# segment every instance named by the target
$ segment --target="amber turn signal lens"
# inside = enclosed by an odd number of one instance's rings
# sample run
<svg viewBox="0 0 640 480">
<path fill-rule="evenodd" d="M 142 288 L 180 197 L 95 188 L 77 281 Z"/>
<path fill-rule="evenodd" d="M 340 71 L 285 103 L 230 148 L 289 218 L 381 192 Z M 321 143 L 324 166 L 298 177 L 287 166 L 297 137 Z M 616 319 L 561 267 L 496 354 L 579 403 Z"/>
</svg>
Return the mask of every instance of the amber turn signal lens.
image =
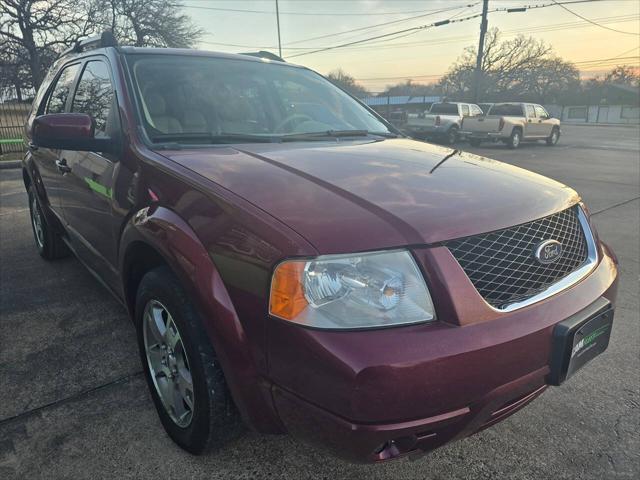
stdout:
<svg viewBox="0 0 640 480">
<path fill-rule="evenodd" d="M 294 321 L 298 315 L 308 304 L 303 292 L 302 280 L 304 269 L 306 262 L 302 261 L 287 261 L 277 266 L 272 279 L 269 310 L 271 314 L 286 320 Z"/>
</svg>

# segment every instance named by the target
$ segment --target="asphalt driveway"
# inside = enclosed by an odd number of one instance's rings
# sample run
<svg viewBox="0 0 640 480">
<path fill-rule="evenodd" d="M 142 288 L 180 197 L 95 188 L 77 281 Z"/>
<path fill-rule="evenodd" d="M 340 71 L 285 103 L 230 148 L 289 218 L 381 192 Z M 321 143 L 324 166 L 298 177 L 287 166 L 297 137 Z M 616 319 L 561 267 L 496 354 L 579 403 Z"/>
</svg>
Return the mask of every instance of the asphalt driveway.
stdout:
<svg viewBox="0 0 640 480">
<path fill-rule="evenodd" d="M 489 430 L 441 449 L 413 462 L 407 459 L 379 465 L 350 465 L 285 436 L 268 436 L 248 433 L 216 454 L 194 458 L 176 447 L 162 431 L 142 376 L 133 328 L 122 307 L 73 258 L 47 263 L 37 255 L 30 230 L 26 198 L 19 170 L 0 170 L 0 479 L 117 478 L 189 478 L 384 479 L 578 478 L 583 479 L 636 478 L 640 471 L 640 334 L 639 301 L 640 133 L 638 128 L 606 127 L 565 127 L 559 146 L 525 145 L 515 152 L 494 144 L 469 150 L 551 176 L 576 188 L 591 208 L 601 238 L 613 246 L 621 261 L 621 283 L 613 333 L 608 351 L 560 388 L 551 388 L 530 406 Z"/>
</svg>

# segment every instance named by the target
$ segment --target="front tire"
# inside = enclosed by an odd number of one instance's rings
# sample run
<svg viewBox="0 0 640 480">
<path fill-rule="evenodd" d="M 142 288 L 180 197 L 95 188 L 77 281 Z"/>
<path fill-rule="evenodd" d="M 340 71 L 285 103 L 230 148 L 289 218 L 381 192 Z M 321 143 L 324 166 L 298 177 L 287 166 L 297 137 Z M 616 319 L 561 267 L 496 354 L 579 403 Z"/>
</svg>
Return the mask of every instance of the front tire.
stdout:
<svg viewBox="0 0 640 480">
<path fill-rule="evenodd" d="M 140 354 L 148 386 L 163 427 L 172 440 L 188 452 L 198 454 L 218 449 L 241 432 L 241 421 L 226 384 L 222 370 L 198 314 L 178 280 L 168 267 L 159 267 L 145 274 L 140 284 L 136 299 L 135 316 Z"/>
<path fill-rule="evenodd" d="M 35 188 L 31 185 L 28 190 L 29 207 L 31 224 L 35 242 L 39 255 L 46 260 L 53 260 L 64 257 L 69 255 L 69 251 L 61 236 L 52 228 L 42 210 Z"/>
<path fill-rule="evenodd" d="M 557 144 L 559 140 L 560 135 L 560 131 L 557 127 L 553 127 L 552 131 L 549 137 L 546 138 L 546 145 L 549 146 L 553 146 Z"/>
<path fill-rule="evenodd" d="M 507 146 L 511 149 L 517 149 L 520 145 L 522 138 L 522 132 L 518 129 L 514 129 L 512 133 L 507 142 Z"/>
</svg>

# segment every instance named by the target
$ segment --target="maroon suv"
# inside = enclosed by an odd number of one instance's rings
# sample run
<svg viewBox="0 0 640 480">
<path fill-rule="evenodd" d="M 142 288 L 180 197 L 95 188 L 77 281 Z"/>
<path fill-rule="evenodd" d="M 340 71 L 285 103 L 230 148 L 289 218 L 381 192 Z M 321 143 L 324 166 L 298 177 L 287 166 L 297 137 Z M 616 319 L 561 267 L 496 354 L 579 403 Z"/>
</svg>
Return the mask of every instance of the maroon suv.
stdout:
<svg viewBox="0 0 640 480">
<path fill-rule="evenodd" d="M 71 251 L 123 303 L 135 323 L 142 362 L 155 406 L 167 433 L 181 446 L 194 454 L 222 444 L 244 424 L 259 432 L 290 434 L 331 448 L 339 455 L 357 461 L 377 461 L 430 450 L 493 425 L 530 402 L 551 385 L 558 385 L 608 346 L 617 281 L 616 256 L 598 238 L 579 196 L 568 187 L 525 170 L 477 156 L 404 138 L 385 120 L 311 70 L 271 59 L 194 51 L 106 46 L 100 40 L 83 42 L 57 60 L 37 94 L 25 131 L 29 148 L 23 166 L 36 246 L 48 261 Z"/>
</svg>

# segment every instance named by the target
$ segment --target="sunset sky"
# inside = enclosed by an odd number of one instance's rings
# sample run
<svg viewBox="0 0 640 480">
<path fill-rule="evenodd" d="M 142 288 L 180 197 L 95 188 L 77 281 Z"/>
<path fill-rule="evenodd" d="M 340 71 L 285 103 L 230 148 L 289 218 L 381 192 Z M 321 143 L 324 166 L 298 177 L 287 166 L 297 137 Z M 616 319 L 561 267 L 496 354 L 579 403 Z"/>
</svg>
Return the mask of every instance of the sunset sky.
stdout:
<svg viewBox="0 0 640 480">
<path fill-rule="evenodd" d="M 461 19 L 481 12 L 481 1 L 473 0 L 279 0 L 283 56 L 291 62 L 305 65 L 324 74 L 340 67 L 372 91 L 380 91 L 387 85 L 411 78 L 415 81 L 425 83 L 436 80 L 460 54 L 464 47 L 477 43 L 480 18 L 388 37 L 357 45 L 293 57 L 297 54 L 390 33 L 447 19 Z M 602 0 L 585 3 L 564 4 L 573 12 L 603 26 L 593 25 L 558 6 L 531 9 L 523 13 L 494 12 L 489 14 L 489 28 L 498 27 L 507 39 L 519 34 L 531 35 L 552 45 L 556 53 L 565 59 L 574 61 L 585 77 L 605 71 L 620 63 L 638 65 L 640 50 L 640 0 Z M 277 38 L 275 0 L 230 1 L 226 0 L 185 0 L 186 10 L 197 24 L 207 31 L 199 46 L 203 49 L 231 52 L 267 50 L 277 53 Z M 553 0 L 490 0 L 489 10 L 524 6 L 553 4 Z M 372 28 L 362 28 L 417 16 L 421 17 Z M 355 29 L 360 31 L 343 33 Z"/>
</svg>

